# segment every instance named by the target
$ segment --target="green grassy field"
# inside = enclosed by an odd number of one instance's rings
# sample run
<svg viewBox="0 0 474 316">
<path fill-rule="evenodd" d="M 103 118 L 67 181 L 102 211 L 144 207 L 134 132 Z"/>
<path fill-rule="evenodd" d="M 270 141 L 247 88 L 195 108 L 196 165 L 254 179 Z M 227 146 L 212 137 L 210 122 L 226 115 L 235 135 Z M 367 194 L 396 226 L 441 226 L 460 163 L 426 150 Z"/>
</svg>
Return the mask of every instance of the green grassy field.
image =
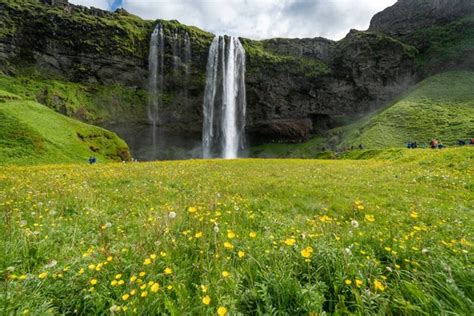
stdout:
<svg viewBox="0 0 474 316">
<path fill-rule="evenodd" d="M 165 313 L 173 315 L 196 314 L 266 314 L 315 315 L 323 313 L 388 314 L 471 314 L 474 309 L 474 271 L 473 266 L 474 198 L 473 167 L 474 147 L 444 150 L 399 150 L 376 153 L 371 160 L 220 160 L 88 165 L 0 166 L 0 207 L 2 211 L 0 311 L 4 314 L 132 314 L 147 315 Z"/>
<path fill-rule="evenodd" d="M 21 164 L 86 162 L 90 156 L 96 156 L 100 161 L 119 160 L 126 160 L 130 158 L 127 144 L 115 134 L 106 130 L 80 122 L 57 113 L 47 107 L 32 101 L 26 101 L 16 95 L 0 90 L 0 165 L 11 164 Z"/>
<path fill-rule="evenodd" d="M 430 77 L 420 83 L 410 92 L 391 105 L 349 126 L 342 128 L 343 133 L 342 148 L 363 143 L 367 148 L 402 147 L 408 142 L 416 141 L 420 144 L 423 143 L 428 144 L 432 138 L 437 138 L 448 145 L 456 144 L 458 139 L 467 139 L 473 137 L 474 131 L 474 72 L 468 71 L 459 71 L 455 72 L 449 72 Z"/>
</svg>

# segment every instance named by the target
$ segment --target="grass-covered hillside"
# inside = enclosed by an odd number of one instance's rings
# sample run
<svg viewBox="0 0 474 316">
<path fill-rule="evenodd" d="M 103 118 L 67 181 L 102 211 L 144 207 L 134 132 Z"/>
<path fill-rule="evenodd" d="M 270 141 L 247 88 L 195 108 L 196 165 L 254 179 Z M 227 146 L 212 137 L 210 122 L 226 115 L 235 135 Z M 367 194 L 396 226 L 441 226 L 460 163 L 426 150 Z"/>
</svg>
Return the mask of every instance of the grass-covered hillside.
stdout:
<svg viewBox="0 0 474 316">
<path fill-rule="evenodd" d="M 408 142 L 416 141 L 420 144 L 429 142 L 432 138 L 436 138 L 448 145 L 453 145 L 460 139 L 466 139 L 474 136 L 474 72 L 468 71 L 459 71 L 455 72 L 449 72 L 430 77 L 420 83 L 410 92 L 391 105 L 343 129 L 343 137 L 342 146 L 346 147 L 363 143 L 367 148 L 396 147 L 404 146 Z M 340 131 L 332 131 L 336 133 Z"/>
<path fill-rule="evenodd" d="M 25 100 L 14 94 L 0 90 L 0 164 L 25 164 L 79 162 L 86 162 L 90 156 L 96 156 L 99 161 L 118 161 L 131 159 L 127 144 L 115 134 L 100 128 L 85 124 L 57 113 L 36 102 Z"/>
<path fill-rule="evenodd" d="M 147 99 L 147 92 L 141 89 L 126 87 L 118 85 L 107 85 L 83 83 L 78 83 L 67 81 L 60 77 L 44 72 L 39 71 L 33 68 L 23 68 L 17 70 L 15 75 L 7 75 L 0 73 L 0 90 L 21 96 L 25 100 L 29 100 L 37 102 L 65 115 L 85 121 L 89 122 L 133 120 L 143 120 L 146 116 L 145 112 Z"/>
<path fill-rule="evenodd" d="M 301 315 L 331 314 L 396 315 L 467 315 L 472 313 L 474 296 L 473 252 L 474 204 L 472 167 L 474 147 L 443 150 L 402 150 L 379 155 L 377 160 L 330 161 L 306 160 L 260 160 L 156 162 L 152 163 L 18 167 L 0 167 L 0 202 L 2 221 L 2 259 L 0 263 L 2 294 L 0 298 L 0 308 L 4 314 L 108 314 L 231 315 L 278 314 Z"/>
</svg>

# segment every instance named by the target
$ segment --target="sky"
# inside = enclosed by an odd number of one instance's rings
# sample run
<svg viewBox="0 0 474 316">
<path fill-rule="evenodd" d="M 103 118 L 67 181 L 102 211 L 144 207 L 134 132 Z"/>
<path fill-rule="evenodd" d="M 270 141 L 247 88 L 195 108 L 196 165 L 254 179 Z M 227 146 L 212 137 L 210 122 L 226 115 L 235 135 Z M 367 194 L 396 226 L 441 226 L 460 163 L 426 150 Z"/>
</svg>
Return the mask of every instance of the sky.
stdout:
<svg viewBox="0 0 474 316">
<path fill-rule="evenodd" d="M 72 3 L 109 10 L 122 7 L 128 11 L 143 18 L 152 20 L 156 19 L 177 20 L 184 24 L 196 26 L 204 30 L 220 35 L 224 34 L 255 39 L 262 39 L 279 37 L 296 38 L 315 37 L 319 36 L 335 40 L 341 39 L 353 28 L 360 30 L 367 30 L 371 17 L 376 13 L 394 4 L 397 0 L 68 0 Z"/>
</svg>

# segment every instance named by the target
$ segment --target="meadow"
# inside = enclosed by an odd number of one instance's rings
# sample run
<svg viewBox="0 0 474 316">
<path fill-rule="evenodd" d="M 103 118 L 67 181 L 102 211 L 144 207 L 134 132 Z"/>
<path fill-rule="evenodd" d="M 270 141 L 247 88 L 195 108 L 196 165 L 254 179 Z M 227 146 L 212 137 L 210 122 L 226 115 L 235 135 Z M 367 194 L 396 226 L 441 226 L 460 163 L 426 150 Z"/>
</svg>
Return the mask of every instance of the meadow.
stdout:
<svg viewBox="0 0 474 316">
<path fill-rule="evenodd" d="M 258 314 L 298 315 L 341 314 L 420 314 L 469 315 L 474 311 L 474 292 L 473 245 L 474 219 L 473 147 L 441 150 L 399 150 L 395 156 L 384 155 L 365 160 L 215 160 L 85 165 L 80 164 L 26 166 L 0 166 L 1 254 L 0 310 L 2 314 L 48 315 L 65 314 L 122 314 L 217 315 Z"/>
</svg>

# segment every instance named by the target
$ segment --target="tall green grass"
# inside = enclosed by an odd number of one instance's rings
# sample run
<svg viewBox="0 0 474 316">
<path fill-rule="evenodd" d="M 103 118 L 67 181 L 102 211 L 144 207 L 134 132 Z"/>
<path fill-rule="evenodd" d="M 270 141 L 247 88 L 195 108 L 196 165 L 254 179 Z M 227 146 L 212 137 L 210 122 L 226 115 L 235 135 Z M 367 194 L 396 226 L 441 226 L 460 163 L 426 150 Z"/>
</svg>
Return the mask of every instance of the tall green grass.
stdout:
<svg viewBox="0 0 474 316">
<path fill-rule="evenodd" d="M 399 150 L 398 158 L 362 160 L 323 161 L 319 160 L 280 160 L 190 161 L 120 164 L 19 167 L 0 167 L 1 251 L 0 270 L 1 274 L 0 309 L 4 314 L 169 314 L 174 315 L 197 314 L 263 314 L 298 315 L 327 314 L 402 315 L 420 314 L 469 315 L 474 308 L 473 273 L 473 148 L 440 150 Z"/>
</svg>

